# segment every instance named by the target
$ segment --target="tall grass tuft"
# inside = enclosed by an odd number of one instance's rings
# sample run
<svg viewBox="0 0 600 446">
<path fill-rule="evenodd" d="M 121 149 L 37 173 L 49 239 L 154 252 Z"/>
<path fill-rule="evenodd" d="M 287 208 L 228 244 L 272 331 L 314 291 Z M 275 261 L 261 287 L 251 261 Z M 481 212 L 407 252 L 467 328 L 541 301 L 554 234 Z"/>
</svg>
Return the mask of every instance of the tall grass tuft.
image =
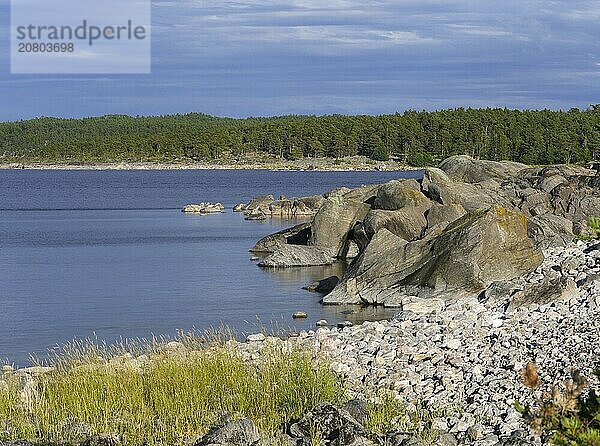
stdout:
<svg viewBox="0 0 600 446">
<path fill-rule="evenodd" d="M 85 426 L 94 434 L 107 435 L 124 445 L 153 445 L 182 444 L 196 439 L 224 417 L 245 417 L 254 421 L 262 432 L 268 435 L 275 433 L 282 424 L 299 418 L 316 405 L 325 401 L 340 403 L 344 397 L 340 379 L 323 364 L 315 364 L 310 355 L 299 351 L 287 352 L 274 350 L 263 351 L 258 360 L 251 362 L 244 361 L 234 346 L 216 343 L 203 350 L 185 348 L 176 350 L 163 348 L 158 343 L 148 347 L 139 359 L 130 354 L 113 355 L 124 351 L 119 347 L 71 345 L 65 349 L 69 355 L 53 359 L 54 370 L 37 378 L 31 391 L 32 397 L 23 400 L 21 381 L 12 376 L 0 380 L 0 441 L 24 438 L 50 443 L 77 442 L 81 431 L 72 426 Z M 191 345 L 200 341 L 191 337 L 186 340 Z"/>
</svg>

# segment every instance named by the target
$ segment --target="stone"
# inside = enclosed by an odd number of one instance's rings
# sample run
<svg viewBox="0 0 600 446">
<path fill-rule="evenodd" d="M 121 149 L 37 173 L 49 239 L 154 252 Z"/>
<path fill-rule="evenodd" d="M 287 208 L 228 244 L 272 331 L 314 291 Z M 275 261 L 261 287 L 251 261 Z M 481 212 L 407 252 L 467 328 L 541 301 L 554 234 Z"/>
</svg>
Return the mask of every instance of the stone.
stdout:
<svg viewBox="0 0 600 446">
<path fill-rule="evenodd" d="M 320 437 L 328 444 L 332 445 L 341 446 L 350 445 L 358 439 L 364 438 L 366 434 L 364 427 L 359 423 L 345 410 L 337 408 L 329 403 L 322 403 L 316 407 L 307 414 L 299 421 L 290 426 L 290 435 L 295 438 L 310 441 L 315 431 L 320 433 Z"/>
<path fill-rule="evenodd" d="M 348 320 L 341 322 L 340 321 L 337 325 L 338 328 L 341 329 L 342 329 L 354 326 L 354 324 L 350 321 L 346 321 Z"/>
<path fill-rule="evenodd" d="M 464 216 L 466 213 L 465 209 L 459 204 L 449 204 L 445 205 L 435 204 L 425 213 L 427 228 L 441 227 L 443 230 L 451 223 Z"/>
<path fill-rule="evenodd" d="M 267 218 L 267 214 L 260 208 L 255 209 L 249 210 L 244 212 L 244 216 L 245 220 L 252 221 L 259 221 L 264 220 Z"/>
<path fill-rule="evenodd" d="M 302 223 L 292 227 L 267 236 L 257 242 L 250 250 L 250 252 L 259 253 L 273 253 L 279 248 L 287 244 L 296 245 L 307 245 L 310 238 L 311 230 L 311 223 Z"/>
<path fill-rule="evenodd" d="M 322 319 L 318 321 L 317 320 L 316 325 L 318 327 L 327 327 L 329 324 L 327 320 Z"/>
<path fill-rule="evenodd" d="M 420 208 L 424 211 L 433 205 L 432 203 L 420 190 L 417 183 L 413 180 L 394 180 L 381 186 L 378 191 L 373 204 L 373 209 L 388 210 L 393 211 L 402 209 L 406 207 L 415 207 Z"/>
<path fill-rule="evenodd" d="M 446 348 L 453 350 L 457 350 L 461 347 L 462 343 L 461 343 L 460 339 L 447 339 L 444 344 Z"/>
<path fill-rule="evenodd" d="M 530 284 L 523 290 L 518 292 L 513 295 L 509 305 L 507 311 L 513 311 L 520 307 L 526 307 L 533 304 L 544 305 L 556 300 L 570 300 L 579 296 L 579 291 L 577 285 L 571 278 L 562 276 L 558 278 L 548 278 L 541 284 L 536 283 Z"/>
<path fill-rule="evenodd" d="M 544 214 L 538 215 L 528 220 L 528 234 L 537 246 L 544 248 L 562 246 L 568 245 L 574 239 L 573 222 L 561 216 L 552 214 Z"/>
<path fill-rule="evenodd" d="M 479 183 L 491 179 L 501 182 L 516 176 L 523 170 L 528 168 L 529 166 L 520 163 L 508 161 L 497 161 L 477 160 L 465 155 L 458 155 L 447 158 L 441 163 L 439 167 L 451 180 L 469 183 Z"/>
<path fill-rule="evenodd" d="M 316 246 L 329 253 L 333 257 L 337 257 L 341 255 L 346 242 L 349 235 L 358 221 L 362 221 L 371 209 L 369 205 L 359 200 L 347 198 L 345 195 L 334 200 L 330 199 L 324 204 L 315 216 L 312 224 L 310 245 Z"/>
<path fill-rule="evenodd" d="M 257 428 L 252 421 L 245 419 L 240 419 L 222 424 L 214 428 L 197 442 L 194 446 L 255 446 L 260 440 L 260 436 Z"/>
<path fill-rule="evenodd" d="M 314 282 L 304 287 L 305 290 L 322 294 L 327 294 L 331 292 L 339 282 L 339 277 L 335 276 L 330 276 L 330 277 Z"/>
<path fill-rule="evenodd" d="M 283 245 L 275 250 L 272 254 L 257 264 L 261 267 L 280 268 L 292 267 L 313 266 L 330 265 L 334 263 L 336 259 L 331 256 L 330 252 L 315 246 L 287 245 Z"/>
<path fill-rule="evenodd" d="M 365 427 L 368 422 L 370 414 L 368 405 L 366 400 L 362 398 L 357 398 L 347 401 L 341 408 L 346 411 L 356 421 L 362 426 Z"/>
<path fill-rule="evenodd" d="M 373 210 L 368 213 L 364 220 L 363 225 L 366 235 L 370 240 L 380 229 L 384 228 L 401 238 L 410 241 L 420 239 L 427 226 L 427 221 L 424 214 L 424 210 L 416 207 L 408 207 L 398 210 Z"/>
<path fill-rule="evenodd" d="M 423 299 L 418 298 L 414 297 L 408 297 L 403 300 L 401 305 L 402 311 L 408 311 L 412 312 L 416 314 L 425 314 L 438 313 L 442 311 L 445 305 L 443 300 L 435 298 Z"/>
<path fill-rule="evenodd" d="M 271 217 L 291 218 L 312 216 L 315 212 L 307 206 L 304 202 L 296 200 L 281 200 L 279 201 L 275 201 L 270 204 L 268 208 Z"/>
<path fill-rule="evenodd" d="M 261 208 L 268 209 L 269 205 L 274 201 L 274 195 L 265 195 L 263 196 L 259 196 L 254 198 L 244 206 L 244 211 L 252 211 Z"/>
<path fill-rule="evenodd" d="M 515 279 L 534 270 L 542 263 L 543 255 L 527 236 L 527 223 L 524 215 L 496 207 L 489 210 L 468 214 L 452 224 L 440 235 L 429 240 L 420 240 L 408 243 L 385 229 L 379 231 L 365 250 L 348 269 L 336 288 L 322 300 L 324 304 L 383 304 L 390 294 L 404 294 L 423 298 L 456 295 L 477 295 L 495 281 Z"/>
<path fill-rule="evenodd" d="M 246 339 L 247 339 L 248 342 L 261 342 L 265 341 L 266 337 L 263 333 L 255 333 L 257 334 L 252 334 L 248 335 Z"/>
<path fill-rule="evenodd" d="M 186 205 L 182 210 L 182 212 L 186 213 L 205 214 L 224 213 L 224 206 L 220 203 L 201 203 L 199 204 L 194 204 Z"/>
</svg>

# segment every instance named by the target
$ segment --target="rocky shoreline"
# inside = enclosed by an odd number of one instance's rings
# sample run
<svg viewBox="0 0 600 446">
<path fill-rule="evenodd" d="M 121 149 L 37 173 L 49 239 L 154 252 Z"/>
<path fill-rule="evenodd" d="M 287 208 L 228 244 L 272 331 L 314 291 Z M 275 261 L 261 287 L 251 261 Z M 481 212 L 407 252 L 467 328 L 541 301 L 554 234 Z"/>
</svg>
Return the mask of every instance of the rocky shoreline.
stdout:
<svg viewBox="0 0 600 446">
<path fill-rule="evenodd" d="M 308 421 L 319 423 L 324 432 L 343 429 L 346 436 L 344 442 L 326 440 L 325 445 L 419 445 L 423 444 L 492 446 L 541 445 L 547 441 L 532 433 L 528 423 L 515 408 L 515 402 L 534 407 L 550 385 L 563 383 L 577 370 L 593 389 L 600 392 L 600 381 L 591 373 L 600 363 L 596 350 L 589 347 L 600 345 L 600 241 L 575 242 L 564 248 L 544 249 L 545 261 L 534 271 L 514 284 L 520 289 L 539 284 L 543 275 L 549 274 L 571 280 L 577 286 L 548 303 L 510 309 L 510 297 L 498 300 L 466 298 L 449 303 L 435 313 L 423 314 L 405 311 L 390 321 L 369 322 L 345 328 L 324 327 L 291 335 L 285 339 L 257 333 L 249 335 L 245 342 L 231 340 L 227 342 L 248 362 L 259 361 L 262 355 L 275 350 L 286 351 L 299 350 L 311 352 L 316 361 L 326 360 L 333 371 L 341 376 L 350 401 L 350 406 L 336 407 L 325 404 L 316 408 L 295 424 L 284 429 L 276 439 L 264 439 L 249 420 L 226 423 L 198 441 L 196 445 L 309 445 L 308 433 L 301 428 Z M 365 407 L 370 403 L 379 401 L 388 394 L 416 410 L 424 405 L 434 414 L 423 428 L 435 433 L 435 442 L 424 442 L 422 437 L 406 430 L 398 419 L 396 429 L 381 435 L 370 434 L 365 427 Z M 524 369 L 531 363 L 536 363 L 542 384 L 535 390 L 528 389 L 522 379 Z M 37 367 L 11 372 L 23 375 L 25 395 L 37 376 L 51 370 Z M 148 364 L 146 355 L 121 358 L 136 367 Z M 164 346 L 178 355 L 187 348 L 183 343 L 172 342 Z"/>
<path fill-rule="evenodd" d="M 226 343 L 250 364 L 272 351 L 309 351 L 316 363 L 324 360 L 343 381 L 351 402 L 341 408 L 324 403 L 282 429 L 278 438 L 263 439 L 250 419 L 222 423 L 194 445 L 310 445 L 310 430 L 318 426 L 323 445 L 418 445 L 422 444 L 494 446 L 547 444 L 547 438 L 533 434 L 530 424 L 517 410 L 516 406 L 535 407 L 554 384 L 559 390 L 570 377 L 589 390 L 600 391 L 600 381 L 593 373 L 600 365 L 600 244 L 594 218 L 600 216 L 600 177 L 596 172 L 576 166 L 533 168 L 518 163 L 479 161 L 461 155 L 444 161 L 439 169 L 427 168 L 421 181 L 403 180 L 353 189 L 339 188 L 320 196 L 275 200 L 272 196 L 260 197 L 235 208 L 249 217 L 309 215 L 313 220 L 260 239 L 251 251 L 265 255 L 260 267 L 297 267 L 350 262 L 342 278 L 327 278 L 322 284 L 323 304 L 382 305 L 398 309 L 398 315 L 390 321 L 368 322 L 356 326 L 322 327 L 281 338 L 255 333 L 242 342 L 230 340 Z M 436 434 L 427 442 L 397 419 L 387 432 L 375 433 L 366 429 L 366 405 L 379 403 L 390 396 L 415 412 L 427 407 L 431 414 L 423 428 Z M 24 389 L 46 370 L 28 369 L 14 372 L 23 375 Z M 165 346 L 175 352 L 187 351 L 188 346 L 174 341 Z M 129 356 L 126 361 L 142 368 L 147 358 Z M 528 369 L 537 371 L 535 386 L 527 382 Z"/>
<path fill-rule="evenodd" d="M 455 415 L 432 420 L 435 429 L 448 434 L 445 444 L 502 445 L 543 444 L 542 439 L 533 436 L 527 423 L 515 408 L 515 400 L 526 406 L 534 406 L 549 385 L 564 383 L 574 371 L 579 371 L 587 380 L 591 388 L 600 391 L 600 382 L 593 373 L 594 367 L 600 367 L 600 358 L 593 346 L 600 345 L 600 244 L 596 241 L 581 241 L 559 249 L 551 248 L 544 251 L 545 261 L 534 271 L 514 284 L 520 289 L 540 284 L 544 274 L 571 280 L 578 285 L 550 302 L 510 310 L 510 297 L 487 301 L 475 298 L 464 298 L 446 305 L 436 313 L 424 314 L 404 311 L 391 321 L 369 322 L 346 328 L 322 328 L 285 340 L 276 338 L 250 337 L 250 342 L 238 345 L 240 350 L 248 359 L 260 353 L 263 344 L 289 348 L 299 345 L 331 360 L 331 368 L 342 376 L 353 397 L 361 399 L 375 398 L 388 389 L 398 398 L 416 406 L 425 401 L 432 407 L 443 408 L 452 405 L 456 410 Z M 522 372 L 529 362 L 537 364 L 542 382 L 547 384 L 533 391 L 524 386 Z M 392 442 L 387 444 L 414 444 L 405 438 L 405 442 Z"/>
<path fill-rule="evenodd" d="M 327 158 L 322 158 L 287 160 L 259 157 L 255 159 L 250 158 L 233 161 L 229 159 L 220 160 L 213 162 L 139 162 L 131 161 L 100 163 L 72 163 L 20 162 L 0 163 L 0 169 L 68 170 L 216 170 L 278 170 L 301 171 L 382 171 L 413 170 L 417 169 L 395 161 L 380 162 L 371 160 L 366 157 L 357 156 L 337 159 Z"/>
</svg>

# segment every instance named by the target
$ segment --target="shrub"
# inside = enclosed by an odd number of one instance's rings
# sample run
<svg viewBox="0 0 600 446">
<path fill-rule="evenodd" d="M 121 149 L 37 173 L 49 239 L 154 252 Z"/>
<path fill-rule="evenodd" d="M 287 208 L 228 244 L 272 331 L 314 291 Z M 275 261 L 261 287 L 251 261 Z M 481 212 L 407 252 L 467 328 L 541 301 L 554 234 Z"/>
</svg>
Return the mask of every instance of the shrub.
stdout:
<svg viewBox="0 0 600 446">
<path fill-rule="evenodd" d="M 516 407 L 530 423 L 535 432 L 548 440 L 550 444 L 562 446 L 600 446 L 600 398 L 593 389 L 586 393 L 588 385 L 586 381 L 578 372 L 574 372 L 571 379 L 567 380 L 563 386 L 552 385 L 549 391 L 544 392 L 542 397 L 535 408 L 525 407 L 516 402 Z M 528 377 L 533 370 L 537 376 L 535 366 L 530 363 L 527 368 L 524 377 L 525 384 L 529 387 L 537 387 L 539 383 L 534 386 L 528 385 Z"/>
</svg>

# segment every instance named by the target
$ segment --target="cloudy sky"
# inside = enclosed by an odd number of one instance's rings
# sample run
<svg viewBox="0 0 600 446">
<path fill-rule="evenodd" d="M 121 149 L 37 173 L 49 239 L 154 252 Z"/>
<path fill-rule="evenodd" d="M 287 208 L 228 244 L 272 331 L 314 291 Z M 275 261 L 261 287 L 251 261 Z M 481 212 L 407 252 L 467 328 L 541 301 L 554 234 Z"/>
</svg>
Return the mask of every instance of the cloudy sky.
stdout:
<svg viewBox="0 0 600 446">
<path fill-rule="evenodd" d="M 495 106 L 521 108 L 584 108 L 600 99 L 600 1 L 501 0 L 485 1 L 447 0 L 211 0 L 156 0 L 152 7 L 152 74 L 144 75 L 11 75 L 9 52 L 9 0 L 0 0 L 0 121 L 43 116 L 75 117 L 119 113 L 138 115 L 196 112 L 235 117 L 292 114 L 377 114 L 416 109 Z"/>
</svg>

